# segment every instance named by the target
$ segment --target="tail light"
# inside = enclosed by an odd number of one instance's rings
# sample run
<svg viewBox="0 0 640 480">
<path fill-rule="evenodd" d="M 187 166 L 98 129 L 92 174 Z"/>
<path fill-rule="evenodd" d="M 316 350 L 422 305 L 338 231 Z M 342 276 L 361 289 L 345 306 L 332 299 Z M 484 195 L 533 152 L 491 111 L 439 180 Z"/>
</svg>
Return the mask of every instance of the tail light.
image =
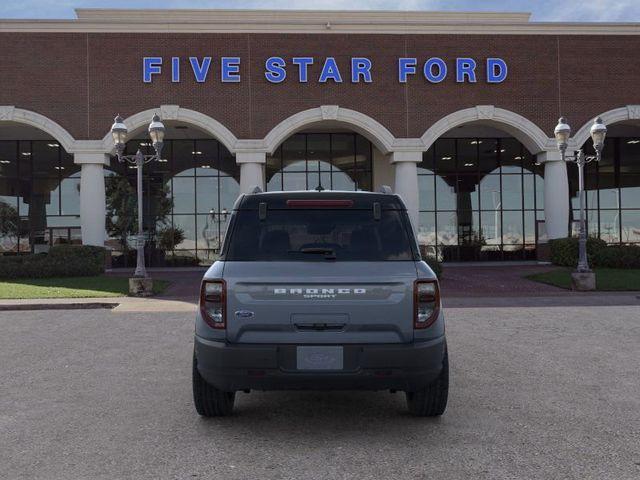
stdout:
<svg viewBox="0 0 640 480">
<path fill-rule="evenodd" d="M 432 325 L 436 320 L 439 314 L 440 302 L 439 286 L 437 280 L 419 280 L 414 283 L 414 329 L 425 329 Z"/>
<path fill-rule="evenodd" d="M 204 321 L 213 328 L 222 329 L 226 329 L 226 283 L 222 280 L 208 280 L 204 279 L 201 286 L 200 303 L 200 310 Z"/>
</svg>

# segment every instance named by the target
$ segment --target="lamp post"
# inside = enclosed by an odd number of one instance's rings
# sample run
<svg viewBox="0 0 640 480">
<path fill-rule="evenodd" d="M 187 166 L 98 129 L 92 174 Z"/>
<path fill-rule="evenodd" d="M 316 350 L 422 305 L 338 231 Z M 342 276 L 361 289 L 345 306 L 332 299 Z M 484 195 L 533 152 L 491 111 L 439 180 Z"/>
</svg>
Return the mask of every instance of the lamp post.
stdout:
<svg viewBox="0 0 640 480">
<path fill-rule="evenodd" d="M 119 162 L 125 162 L 134 165 L 137 170 L 137 196 L 138 218 L 138 233 L 136 238 L 137 260 L 134 278 L 147 278 L 144 255 L 143 212 L 143 190 L 142 175 L 143 165 L 154 160 L 160 160 L 163 144 L 165 132 L 165 128 L 158 115 L 155 113 L 148 127 L 148 132 L 151 139 L 155 152 L 153 155 L 144 155 L 139 148 L 135 155 L 125 155 L 124 152 L 128 130 L 119 114 L 115 119 L 111 128 L 111 132 L 114 142 L 117 157 Z"/>
<path fill-rule="evenodd" d="M 576 163 L 578 170 L 580 212 L 579 231 L 579 258 L 576 272 L 573 276 L 575 286 L 580 289 L 595 289 L 595 278 L 588 265 L 587 250 L 587 234 L 585 210 L 584 169 L 585 165 L 593 161 L 598 162 L 600 161 L 606 135 L 607 129 L 600 117 L 596 118 L 590 130 L 590 132 L 596 155 L 586 155 L 582 149 L 572 154 L 566 154 L 571 133 L 571 128 L 564 117 L 562 117 L 555 128 L 554 133 L 563 161 L 568 161 Z M 580 288 L 580 285 L 576 285 L 576 279 L 582 275 L 587 281 L 593 283 L 592 288 L 588 284 L 586 288 Z"/>
</svg>

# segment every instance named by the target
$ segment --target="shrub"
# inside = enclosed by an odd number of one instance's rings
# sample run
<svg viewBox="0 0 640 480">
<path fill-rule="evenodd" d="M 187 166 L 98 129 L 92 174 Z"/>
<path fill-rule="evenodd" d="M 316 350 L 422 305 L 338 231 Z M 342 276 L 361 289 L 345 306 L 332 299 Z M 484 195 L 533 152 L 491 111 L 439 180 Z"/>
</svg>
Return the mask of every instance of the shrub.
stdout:
<svg viewBox="0 0 640 480">
<path fill-rule="evenodd" d="M 0 257 L 0 278 L 12 279 L 17 278 L 38 278 L 84 276 L 95 276 L 104 272 L 105 253 L 106 251 L 103 247 L 87 246 L 60 245 L 53 247 L 46 253 Z"/>
<path fill-rule="evenodd" d="M 551 254 L 550 257 L 552 263 L 556 265 L 563 266 L 573 267 L 577 265 L 579 248 L 578 243 L 578 238 L 572 237 L 568 238 L 549 240 Z M 587 238 L 587 254 L 589 262 L 593 264 L 593 258 L 596 253 L 608 247 L 605 241 L 594 237 Z"/>
<path fill-rule="evenodd" d="M 157 235 L 157 244 L 158 248 L 166 252 L 171 251 L 178 245 L 182 243 L 185 239 L 184 230 L 178 227 L 166 227 L 159 231 Z"/>
<path fill-rule="evenodd" d="M 594 267 L 619 268 L 640 268 L 640 246 L 630 245 L 612 245 L 596 252 L 593 257 L 592 262 Z"/>
</svg>

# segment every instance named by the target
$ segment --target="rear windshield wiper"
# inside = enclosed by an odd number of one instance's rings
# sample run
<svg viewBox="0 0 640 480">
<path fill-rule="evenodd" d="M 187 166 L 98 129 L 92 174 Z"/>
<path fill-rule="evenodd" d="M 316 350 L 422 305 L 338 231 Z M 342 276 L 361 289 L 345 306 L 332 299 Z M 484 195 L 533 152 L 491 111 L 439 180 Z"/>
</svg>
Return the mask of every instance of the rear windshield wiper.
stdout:
<svg viewBox="0 0 640 480">
<path fill-rule="evenodd" d="M 294 253 L 315 254 L 324 254 L 326 259 L 336 259 L 336 255 L 334 250 L 330 248 L 316 247 L 309 247 L 305 248 L 301 248 L 300 250 L 290 250 L 289 253 Z"/>
</svg>

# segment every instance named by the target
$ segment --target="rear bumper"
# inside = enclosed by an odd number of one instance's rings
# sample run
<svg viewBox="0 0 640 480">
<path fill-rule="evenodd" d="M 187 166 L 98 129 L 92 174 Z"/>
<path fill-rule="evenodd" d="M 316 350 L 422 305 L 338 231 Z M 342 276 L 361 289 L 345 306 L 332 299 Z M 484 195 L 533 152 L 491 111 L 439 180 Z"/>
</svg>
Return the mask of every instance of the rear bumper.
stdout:
<svg viewBox="0 0 640 480">
<path fill-rule="evenodd" d="M 444 336 L 428 341 L 409 344 L 392 344 L 344 345 L 344 369 L 338 372 L 301 371 L 296 369 L 296 345 L 250 344 L 229 344 L 224 342 L 208 340 L 195 336 L 195 353 L 199 372 L 207 382 L 221 390 L 230 391 L 253 389 L 262 390 L 383 390 L 387 389 L 413 391 L 423 388 L 437 377 L 441 371 L 446 344 Z"/>
</svg>

